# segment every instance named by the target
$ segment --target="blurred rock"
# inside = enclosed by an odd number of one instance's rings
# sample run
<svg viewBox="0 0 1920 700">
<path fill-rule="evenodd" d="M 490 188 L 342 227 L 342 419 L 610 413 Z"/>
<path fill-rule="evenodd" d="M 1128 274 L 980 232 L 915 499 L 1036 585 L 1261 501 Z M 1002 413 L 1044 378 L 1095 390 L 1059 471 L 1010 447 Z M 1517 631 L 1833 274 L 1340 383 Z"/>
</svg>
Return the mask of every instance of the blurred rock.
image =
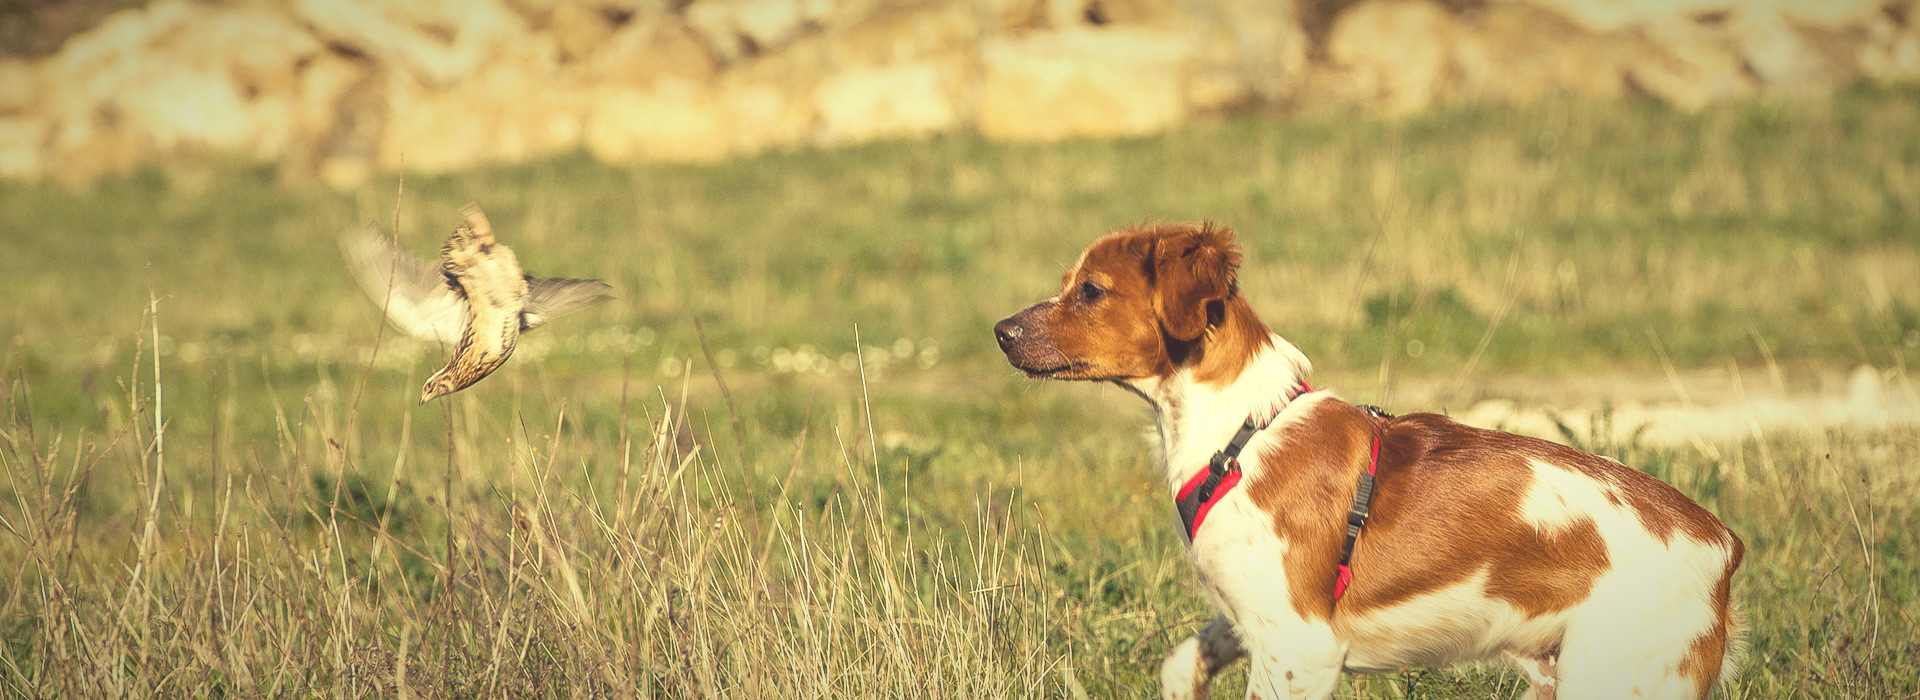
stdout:
<svg viewBox="0 0 1920 700">
<path fill-rule="evenodd" d="M 1336 18 L 1327 38 L 1328 61 L 1315 78 L 1315 92 L 1336 103 L 1352 105 L 1389 116 L 1403 116 L 1430 107 L 1449 87 L 1451 55 L 1458 30 L 1456 19 L 1446 9 L 1428 0 L 1366 0 L 1347 9 Z"/>
<path fill-rule="evenodd" d="M 818 122 L 816 140 L 823 144 L 845 144 L 890 137 L 913 136 L 962 125 L 961 105 L 968 101 L 969 85 L 976 83 L 980 68 L 977 47 L 982 28 L 973 9 L 959 3 L 925 2 L 880 8 L 854 19 L 849 25 L 826 28 L 819 40 L 823 75 L 813 96 Z"/>
<path fill-rule="evenodd" d="M 631 7 L 622 10 L 588 2 L 568 2 L 556 5 L 545 17 L 544 29 L 557 41 L 563 61 L 573 61 L 589 57 L 600 44 L 609 38 L 623 25 L 631 21 L 634 13 Z"/>
<path fill-rule="evenodd" d="M 1096 26 L 1120 26 L 1171 29 L 1189 29 L 1194 23 L 1193 8 L 1180 3 L 1161 0 L 1055 0 L 1050 8 L 1055 28 L 1061 28 L 1081 24 Z M 1291 3 L 1283 2 L 1268 3 L 1275 12 L 1285 9 Z"/>
<path fill-rule="evenodd" d="M 717 56 L 728 62 L 777 52 L 809 27 L 817 24 L 834 10 L 833 4 L 828 0 L 697 0 L 683 10 L 686 21 Z"/>
<path fill-rule="evenodd" d="M 1294 3 L 1287 0 L 1216 0 L 1198 5 L 1205 13 L 1195 18 L 1198 39 L 1188 79 L 1187 96 L 1191 108 L 1203 110 L 1255 101 L 1281 105 L 1294 98 L 1306 71 L 1309 40 L 1299 22 Z"/>
<path fill-rule="evenodd" d="M 1535 6 L 1518 3 L 1490 5 L 1464 14 L 1458 24 L 1451 51 L 1452 69 L 1457 78 L 1456 97 L 1466 100 L 1523 105 L 1554 94 L 1567 93 L 1599 98 L 1618 98 L 1626 92 L 1623 52 L 1612 42 L 1556 13 Z"/>
<path fill-rule="evenodd" d="M 881 8 L 858 18 L 847 25 L 828 30 L 822 41 L 830 64 L 837 69 L 877 66 L 935 58 L 976 54 L 981 35 L 989 29 L 978 22 L 978 13 L 963 3 L 924 2 L 917 5 Z"/>
<path fill-rule="evenodd" d="M 385 87 L 393 78 L 384 72 L 371 72 L 347 87 L 334 106 L 335 118 L 329 130 L 307 150 L 293 152 L 282 165 L 281 174 L 283 181 L 298 182 L 314 177 L 336 189 L 350 189 L 366 183 L 378 169 L 378 159 L 389 108 Z"/>
<path fill-rule="evenodd" d="M 23 179 L 38 179 L 45 174 L 45 163 L 42 156 L 50 129 L 46 120 L 32 116 L 0 116 L 0 178 Z"/>
<path fill-rule="evenodd" d="M 584 132 L 585 145 L 595 157 L 611 162 L 657 161 L 698 162 L 718 160 L 732 153 L 727 114 L 720 108 L 713 85 L 720 66 L 704 44 L 676 15 L 653 13 L 634 18 L 596 49 L 583 68 L 590 84 Z"/>
<path fill-rule="evenodd" d="M 1912 2 L 1890 2 L 1885 5 L 1886 11 L 1867 17 L 1861 30 L 1863 40 L 1857 47 L 1855 54 L 1860 70 L 1867 76 L 1882 83 L 1920 81 L 1920 21 L 1920 7 Z"/>
<path fill-rule="evenodd" d="M 1049 27 L 1048 12 L 1048 2 L 1044 0 L 978 0 L 976 6 L 981 14 L 989 21 L 991 33 L 1018 33 L 1030 30 Z"/>
<path fill-rule="evenodd" d="M 558 68 L 556 45 L 532 42 L 522 45 L 519 53 L 501 55 L 477 68 L 457 88 L 444 89 L 423 83 L 408 73 L 394 73 L 387 82 L 388 110 L 378 158 L 380 166 L 426 172 L 443 172 L 476 165 L 519 162 L 571 150 L 580 145 L 590 97 L 585 87 L 564 79 Z"/>
<path fill-rule="evenodd" d="M 1833 26 L 1860 21 L 1880 10 L 1884 0 L 1526 0 L 1531 3 L 1567 18 L 1594 32 L 1605 33 L 1632 29 L 1677 18 L 1698 18 L 1736 11 L 1759 13 L 1785 14 L 1803 22 Z"/>
<path fill-rule="evenodd" d="M 0 59 L 0 115 L 11 115 L 23 113 L 39 106 L 47 96 L 46 88 L 42 83 L 39 64 L 22 59 Z"/>
<path fill-rule="evenodd" d="M 865 141 L 878 138 L 920 135 L 951 128 L 958 123 L 958 112 L 950 96 L 954 79 L 951 68 L 927 61 L 841 71 L 827 78 L 820 86 L 815 97 L 821 120 L 820 142 L 831 145 Z"/>
<path fill-rule="evenodd" d="M 716 60 L 688 27 L 676 17 L 662 13 L 633 19 L 596 47 L 580 69 L 584 78 L 595 84 L 610 83 L 629 86 L 650 86 L 665 75 L 704 84 L 711 82 L 719 69 Z"/>
<path fill-rule="evenodd" d="M 1561 93 L 1601 99 L 1648 94 L 1684 110 L 1761 96 L 1819 97 L 1858 80 L 1920 82 L 1920 36 L 1916 0 L 1364 0 L 1355 4 L 1274 0 L 232 0 L 219 3 L 160 0 L 113 14 L 40 60 L 0 59 L 0 177 L 83 182 L 150 163 L 206 163 L 226 157 L 278 165 L 282 180 L 356 188 L 385 168 L 434 172 L 535 158 L 582 147 L 605 161 L 701 161 L 809 145 L 834 145 L 968 128 L 994 139 L 1035 140 L 1141 134 L 1171 126 L 1193 113 L 1253 106 L 1293 110 L 1327 105 L 1401 117 L 1444 102 L 1523 104 Z"/>
<path fill-rule="evenodd" d="M 1696 111 L 1715 101 L 1750 96 L 1758 89 L 1756 75 L 1750 71 L 1737 47 L 1718 24 L 1725 21 L 1720 14 L 1689 18 L 1669 18 L 1652 23 L 1636 32 L 1634 38 L 1638 42 L 1626 67 L 1626 74 L 1631 85 L 1685 110 Z"/>
<path fill-rule="evenodd" d="M 424 86 L 449 87 L 474 72 L 495 52 L 529 40 L 527 22 L 499 0 L 291 0 L 294 13 L 329 40 L 385 63 L 402 67 Z"/>
<path fill-rule="evenodd" d="M 811 142 L 818 130 L 818 114 L 815 97 L 820 86 L 833 71 L 825 37 L 816 34 L 800 38 L 779 53 L 760 56 L 733 64 L 715 81 L 716 95 L 729 123 L 731 147 L 734 153 L 755 153 L 774 148 L 788 148 Z"/>
<path fill-rule="evenodd" d="M 309 139 L 323 126 L 300 119 L 298 93 L 303 76 L 326 47 L 291 18 L 264 5 L 246 4 L 219 8 L 176 2 L 159 2 L 139 12 L 119 13 L 96 29 L 74 37 L 42 69 L 60 77 L 60 87 L 43 108 L 55 123 L 46 161 L 60 179 L 79 181 L 128 169 L 156 153 L 228 153 L 255 160 L 274 160 L 294 142 Z"/>
<path fill-rule="evenodd" d="M 732 153 L 727 116 L 710 90 L 704 86 L 676 77 L 666 77 L 647 89 L 625 86 L 602 86 L 591 92 L 585 129 L 585 145 L 595 157 L 608 162 L 658 161 L 677 162 L 703 162 L 719 160 Z"/>
<path fill-rule="evenodd" d="M 1076 136 L 1119 136 L 1145 133 L 1171 125 L 1185 116 L 1183 73 L 1192 50 L 1190 36 L 1165 30 L 1106 28 L 1037 32 L 1020 37 L 989 40 L 983 48 L 983 72 L 976 126 L 987 138 L 1015 140 L 1052 140 Z"/>
<path fill-rule="evenodd" d="M 1850 66 L 1837 65 L 1829 61 L 1807 31 L 1781 12 L 1747 11 L 1732 14 L 1724 25 L 1728 39 L 1744 60 L 1743 66 L 1750 72 L 1760 89 L 1775 94 L 1798 95 L 1819 95 L 1829 92 L 1838 85 L 1843 74 L 1851 73 Z"/>
</svg>

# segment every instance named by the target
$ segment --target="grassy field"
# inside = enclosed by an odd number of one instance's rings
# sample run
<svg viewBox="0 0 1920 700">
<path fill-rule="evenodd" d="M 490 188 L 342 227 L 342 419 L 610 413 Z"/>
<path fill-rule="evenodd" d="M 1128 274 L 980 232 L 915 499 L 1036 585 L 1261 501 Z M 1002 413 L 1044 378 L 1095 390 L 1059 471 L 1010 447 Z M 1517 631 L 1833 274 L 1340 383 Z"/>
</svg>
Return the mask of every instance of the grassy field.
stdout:
<svg viewBox="0 0 1920 700">
<path fill-rule="evenodd" d="M 1920 92 L 1859 90 L 1828 103 L 1725 106 L 1690 116 L 1650 104 L 1555 103 L 1524 110 L 1452 109 L 1394 124 L 1333 115 L 1227 117 L 1141 140 L 995 145 L 967 136 L 765 156 L 712 166 L 609 168 L 582 157 L 376 185 L 348 194 L 279 188 L 265 169 L 187 162 L 83 190 L 0 185 L 0 626 L 0 694 L 10 697 L 1149 697 L 1161 654 L 1207 620 L 1146 448 L 1144 407 L 1112 387 L 1029 383 L 1004 366 L 987 331 L 994 320 L 1054 291 L 1060 273 L 1097 234 L 1146 219 L 1213 219 L 1239 228 L 1248 256 L 1242 286 L 1271 324 L 1316 360 L 1315 384 L 1401 412 L 1457 407 L 1494 395 L 1482 385 L 1766 366 L 1785 388 L 1808 391 L 1830 374 L 1869 363 L 1907 392 L 1920 341 Z M 1914 491 L 1920 432 L 1862 428 L 1670 447 L 1571 433 L 1562 437 L 1666 478 L 1722 516 L 1750 547 L 1735 587 L 1750 620 L 1747 662 L 1727 698 L 1920 697 L 1920 506 Z M 531 334 L 506 369 L 446 402 L 412 405 L 443 350 L 388 331 L 344 271 L 333 237 L 353 221 L 376 219 L 416 252 L 431 252 L 468 200 L 479 202 L 533 273 L 608 279 L 620 298 Z M 1523 688 L 1518 675 L 1489 666 L 1350 678 L 1341 698 L 1512 698 Z M 1431 404 L 1396 404 L 1395 392 L 1416 381 L 1440 385 Z M 1244 669 L 1229 673 L 1220 697 L 1236 696 Z"/>
</svg>

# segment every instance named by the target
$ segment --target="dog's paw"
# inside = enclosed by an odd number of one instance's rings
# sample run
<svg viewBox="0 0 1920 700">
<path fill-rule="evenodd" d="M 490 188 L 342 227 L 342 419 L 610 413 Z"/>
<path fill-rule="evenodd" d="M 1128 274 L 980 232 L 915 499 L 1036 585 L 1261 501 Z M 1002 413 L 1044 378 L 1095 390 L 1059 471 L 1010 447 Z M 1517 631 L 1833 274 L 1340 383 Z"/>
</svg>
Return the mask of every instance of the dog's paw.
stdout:
<svg viewBox="0 0 1920 700">
<path fill-rule="evenodd" d="M 1180 643 L 1171 651 L 1162 664 L 1160 675 L 1162 700 L 1199 700 L 1206 697 L 1210 679 L 1207 675 L 1204 660 L 1201 655 L 1200 643 L 1197 637 L 1191 637 Z"/>
</svg>

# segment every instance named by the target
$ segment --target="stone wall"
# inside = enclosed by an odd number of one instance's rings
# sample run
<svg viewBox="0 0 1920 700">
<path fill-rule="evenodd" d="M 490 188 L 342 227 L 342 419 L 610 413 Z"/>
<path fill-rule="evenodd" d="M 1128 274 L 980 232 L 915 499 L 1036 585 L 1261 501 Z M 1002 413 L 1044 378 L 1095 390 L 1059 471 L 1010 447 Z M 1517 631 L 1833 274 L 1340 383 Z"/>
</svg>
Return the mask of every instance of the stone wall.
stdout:
<svg viewBox="0 0 1920 700">
<path fill-rule="evenodd" d="M 1856 81 L 1907 82 L 1920 79 L 1920 18 L 1912 0 L 1299 0 L 1079 0 L 264 0 L 209 4 L 164 0 L 116 14 L 38 59 L 0 59 L 0 177 L 81 182 L 155 162 L 215 158 L 275 163 L 285 180 L 353 187 L 380 170 L 438 172 L 584 149 L 604 161 L 709 161 L 776 148 L 847 144 L 967 128 L 1001 141 L 1120 136 L 1161 130 L 1194 114 L 1246 106 L 1285 110 L 1322 106 L 1395 117 L 1449 102 L 1524 103 L 1562 92 L 1607 99 L 1646 95 L 1692 111 L 1718 101 L 1769 95 L 1817 96 Z"/>
</svg>

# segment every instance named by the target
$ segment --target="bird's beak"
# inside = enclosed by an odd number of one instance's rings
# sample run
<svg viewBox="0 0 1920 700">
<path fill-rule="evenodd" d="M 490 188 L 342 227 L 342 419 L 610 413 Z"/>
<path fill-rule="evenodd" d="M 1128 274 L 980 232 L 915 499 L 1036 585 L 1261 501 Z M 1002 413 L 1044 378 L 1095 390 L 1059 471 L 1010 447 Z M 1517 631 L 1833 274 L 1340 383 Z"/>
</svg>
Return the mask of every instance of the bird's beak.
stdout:
<svg viewBox="0 0 1920 700">
<path fill-rule="evenodd" d="M 419 403 L 423 405 L 438 397 L 441 394 L 436 393 L 430 384 L 429 386 L 423 388 L 422 394 Z"/>
</svg>

